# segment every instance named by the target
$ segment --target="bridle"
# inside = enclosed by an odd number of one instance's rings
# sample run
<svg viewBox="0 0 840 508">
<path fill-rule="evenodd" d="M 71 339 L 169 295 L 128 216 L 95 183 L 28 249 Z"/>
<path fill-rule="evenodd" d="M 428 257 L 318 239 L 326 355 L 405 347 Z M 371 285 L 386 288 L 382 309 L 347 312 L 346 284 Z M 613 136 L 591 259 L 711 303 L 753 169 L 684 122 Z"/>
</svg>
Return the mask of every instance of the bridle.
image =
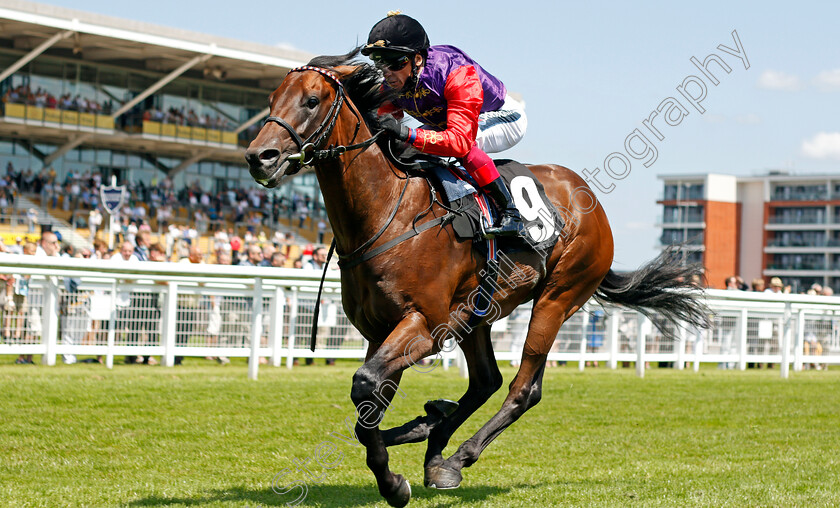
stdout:
<svg viewBox="0 0 840 508">
<path fill-rule="evenodd" d="M 336 74 L 326 69 L 307 65 L 291 69 L 288 74 L 296 72 L 312 71 L 320 74 L 333 81 L 337 86 L 337 92 L 327 115 L 319 126 L 307 139 L 303 140 L 293 127 L 280 117 L 274 116 L 269 116 L 264 120 L 264 125 L 273 122 L 287 130 L 297 146 L 299 153 L 288 156 L 287 160 L 296 162 L 298 168 L 292 174 L 297 173 L 303 167 L 311 164 L 316 161 L 337 158 L 350 150 L 365 149 L 375 142 L 383 131 L 379 131 L 370 138 L 360 143 L 345 146 L 341 145 L 331 146 L 325 149 L 322 148 L 331 135 L 345 100 L 344 86 Z M 362 122 L 361 116 L 353 105 L 352 111 L 357 120 L 352 140 L 356 138 Z"/>
</svg>

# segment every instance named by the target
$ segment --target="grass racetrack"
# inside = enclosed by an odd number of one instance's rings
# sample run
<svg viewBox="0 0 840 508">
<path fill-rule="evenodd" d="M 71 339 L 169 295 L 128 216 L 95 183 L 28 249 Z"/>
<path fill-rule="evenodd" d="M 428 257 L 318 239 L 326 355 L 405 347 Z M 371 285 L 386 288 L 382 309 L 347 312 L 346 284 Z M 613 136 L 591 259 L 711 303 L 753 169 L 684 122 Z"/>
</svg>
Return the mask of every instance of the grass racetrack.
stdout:
<svg viewBox="0 0 840 508">
<path fill-rule="evenodd" d="M 349 396 L 351 376 L 360 363 L 351 361 L 293 369 L 261 367 L 259 382 L 248 381 L 244 361 L 221 367 L 202 359 L 189 359 L 179 368 L 117 365 L 111 372 L 99 365 L 19 366 L 8 356 L 0 358 L 0 507 L 118 506 L 139 507 L 178 506 L 284 506 L 302 493 L 302 487 L 280 496 L 270 489 L 274 475 L 291 467 L 281 484 L 308 483 L 307 493 L 300 506 L 385 506 L 366 467 L 362 448 L 335 437 L 348 434 L 344 419 L 355 419 Z M 839 506 L 840 498 L 840 370 L 792 372 L 789 380 L 780 379 L 778 370 L 720 371 L 709 365 L 699 372 L 652 369 L 640 380 L 633 370 L 588 369 L 580 374 L 575 364 L 546 371 L 542 402 L 493 441 L 476 464 L 465 469 L 462 487 L 448 492 L 423 488 L 423 443 L 390 448 L 391 469 L 409 479 L 414 494 L 409 507 L 483 506 Z M 388 428 L 420 415 L 427 398 L 458 398 L 467 386 L 456 369 L 406 373 L 402 385 L 406 398 L 396 397 L 384 420 Z M 504 366 L 505 386 L 457 432 L 446 451 L 448 456 L 498 409 L 514 370 Z"/>
</svg>

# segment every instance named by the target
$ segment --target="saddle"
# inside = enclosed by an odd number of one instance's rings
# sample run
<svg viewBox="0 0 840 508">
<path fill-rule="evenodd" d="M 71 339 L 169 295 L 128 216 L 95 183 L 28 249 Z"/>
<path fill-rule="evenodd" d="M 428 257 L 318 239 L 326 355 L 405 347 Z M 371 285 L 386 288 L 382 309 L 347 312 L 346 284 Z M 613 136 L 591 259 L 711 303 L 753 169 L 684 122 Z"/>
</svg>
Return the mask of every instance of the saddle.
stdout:
<svg viewBox="0 0 840 508">
<path fill-rule="evenodd" d="M 444 206 L 455 215 L 452 224 L 456 237 L 463 240 L 472 240 L 478 249 L 484 250 L 487 246 L 483 232 L 484 228 L 494 223 L 497 211 L 463 167 L 440 158 L 425 156 L 412 160 L 407 172 L 416 176 L 424 177 L 436 191 Z M 524 235 L 512 237 L 498 237 L 496 247 L 506 252 L 529 250 L 543 252 L 551 249 L 556 243 L 564 226 L 563 219 L 546 195 L 542 184 L 527 167 L 516 161 L 504 159 L 494 161 L 500 174 L 509 188 L 525 224 Z"/>
</svg>

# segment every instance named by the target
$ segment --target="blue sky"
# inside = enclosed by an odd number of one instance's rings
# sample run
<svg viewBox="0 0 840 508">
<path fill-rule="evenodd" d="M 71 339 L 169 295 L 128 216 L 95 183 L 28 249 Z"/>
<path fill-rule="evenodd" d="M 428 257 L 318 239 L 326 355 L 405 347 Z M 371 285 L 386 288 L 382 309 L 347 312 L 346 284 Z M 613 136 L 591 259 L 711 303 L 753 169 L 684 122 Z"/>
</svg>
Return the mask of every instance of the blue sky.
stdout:
<svg viewBox="0 0 840 508">
<path fill-rule="evenodd" d="M 653 225 L 662 208 L 654 203 L 662 189 L 655 175 L 689 173 L 759 174 L 770 169 L 786 169 L 801 173 L 837 172 L 840 162 L 840 2 L 636 2 L 454 2 L 344 1 L 294 2 L 284 1 L 214 2 L 145 0 L 141 3 L 94 0 L 52 0 L 45 3 L 271 45 L 287 45 L 316 54 L 340 54 L 366 39 L 370 27 L 390 10 L 399 9 L 423 22 L 433 44 L 451 44 L 461 47 L 526 100 L 529 119 L 528 133 L 519 145 L 499 156 L 534 163 L 558 163 L 580 172 L 603 167 L 604 159 L 614 152 L 626 153 L 625 138 L 638 128 L 657 146 L 657 159 L 648 167 L 632 157 L 630 170 L 621 180 L 603 179 L 616 185 L 610 193 L 595 192 L 610 216 L 616 243 L 615 267 L 630 270 L 655 255 L 657 232 Z M 720 83 L 715 87 L 708 82 L 703 114 L 692 108 L 676 89 L 687 76 L 701 74 L 689 60 L 693 56 L 702 61 L 713 51 L 733 69 L 728 75 L 712 63 L 711 68 Z M 668 97 L 679 99 L 689 112 L 676 127 L 662 124 L 660 142 L 641 123 Z M 736 49 L 731 31 L 736 30 L 750 66 L 717 48 L 720 44 Z"/>
</svg>

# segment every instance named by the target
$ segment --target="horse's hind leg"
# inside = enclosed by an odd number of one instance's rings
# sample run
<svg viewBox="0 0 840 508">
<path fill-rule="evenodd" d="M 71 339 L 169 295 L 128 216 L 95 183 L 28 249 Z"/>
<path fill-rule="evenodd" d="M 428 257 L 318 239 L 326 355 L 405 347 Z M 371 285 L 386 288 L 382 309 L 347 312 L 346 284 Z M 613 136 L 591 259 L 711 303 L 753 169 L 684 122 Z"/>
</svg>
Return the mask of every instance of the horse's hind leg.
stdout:
<svg viewBox="0 0 840 508">
<path fill-rule="evenodd" d="M 542 381 L 546 359 L 561 325 L 584 304 L 597 286 L 597 282 L 563 288 L 555 286 L 542 294 L 534 307 L 524 348 L 520 369 L 510 385 L 509 393 L 498 412 L 471 438 L 464 442 L 452 456 L 426 472 L 426 482 L 428 486 L 443 489 L 459 487 L 461 480 L 461 469 L 469 466 L 477 461 L 481 453 L 500 433 L 540 401 Z"/>
</svg>

